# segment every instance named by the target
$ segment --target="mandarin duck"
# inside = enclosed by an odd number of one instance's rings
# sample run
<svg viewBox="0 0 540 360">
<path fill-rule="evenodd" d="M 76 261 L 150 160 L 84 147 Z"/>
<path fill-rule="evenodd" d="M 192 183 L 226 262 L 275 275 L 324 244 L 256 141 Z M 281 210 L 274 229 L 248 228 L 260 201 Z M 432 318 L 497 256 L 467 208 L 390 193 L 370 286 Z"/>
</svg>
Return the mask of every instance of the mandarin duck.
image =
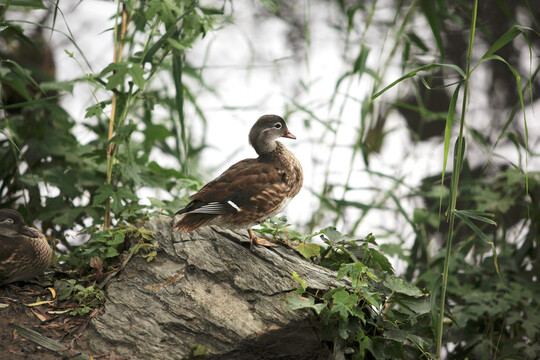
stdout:
<svg viewBox="0 0 540 360">
<path fill-rule="evenodd" d="M 0 209 L 0 285 L 18 281 L 28 280 L 40 274 L 49 266 L 52 255 L 52 250 L 47 241 L 46 236 L 34 228 L 26 226 L 20 213 L 10 209 Z"/>
<path fill-rule="evenodd" d="M 190 202 L 175 214 L 183 217 L 172 227 L 181 232 L 190 232 L 202 226 L 209 225 L 215 225 L 230 229 L 247 229 L 252 244 L 267 246 L 276 246 L 275 244 L 256 236 L 251 227 L 264 222 L 284 209 L 287 204 L 301 189 L 303 182 L 303 172 L 300 163 L 290 151 L 280 142 L 275 139 L 282 137 L 292 139 L 297 139 L 288 129 L 286 123 L 281 117 L 274 115 L 266 115 L 259 118 L 249 132 L 249 142 L 258 154 L 258 158 L 246 159 L 234 164 L 219 176 L 205 185 L 196 193 L 190 196 Z"/>
</svg>

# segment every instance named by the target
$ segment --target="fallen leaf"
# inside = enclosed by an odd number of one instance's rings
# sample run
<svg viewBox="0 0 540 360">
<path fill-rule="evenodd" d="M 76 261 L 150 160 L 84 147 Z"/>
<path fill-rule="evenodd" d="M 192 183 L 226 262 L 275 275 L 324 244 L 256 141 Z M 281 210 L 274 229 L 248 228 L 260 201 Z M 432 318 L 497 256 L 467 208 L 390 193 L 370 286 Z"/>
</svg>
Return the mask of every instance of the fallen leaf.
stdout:
<svg viewBox="0 0 540 360">
<path fill-rule="evenodd" d="M 54 299 L 56 298 L 56 292 L 54 288 L 50 287 L 48 287 L 47 290 L 49 290 L 51 292 L 53 300 Z"/>
<path fill-rule="evenodd" d="M 42 322 L 44 322 L 48 320 L 45 316 L 33 310 L 32 309 L 32 313 Z"/>
</svg>

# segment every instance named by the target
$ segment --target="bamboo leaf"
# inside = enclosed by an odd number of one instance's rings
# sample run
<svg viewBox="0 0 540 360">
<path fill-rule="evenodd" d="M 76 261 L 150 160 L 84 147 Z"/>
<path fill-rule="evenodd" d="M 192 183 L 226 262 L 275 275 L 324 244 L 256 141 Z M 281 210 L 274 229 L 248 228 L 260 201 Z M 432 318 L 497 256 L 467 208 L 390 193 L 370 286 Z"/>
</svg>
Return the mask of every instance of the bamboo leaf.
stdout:
<svg viewBox="0 0 540 360">
<path fill-rule="evenodd" d="M 444 181 L 449 151 L 449 147 L 451 138 L 451 132 L 454 119 L 456 106 L 459 93 L 462 83 L 459 83 L 456 88 L 450 102 L 446 123 L 444 138 L 443 166 L 442 170 L 441 183 L 440 199 L 439 206 L 439 214 L 440 216 L 442 205 L 443 192 L 444 186 Z"/>
<path fill-rule="evenodd" d="M 496 215 L 490 213 L 486 213 L 482 211 L 472 210 L 455 210 L 458 212 L 468 217 L 488 224 L 497 226 L 496 222 L 492 220 L 487 218 L 486 216 L 493 217 Z"/>
<path fill-rule="evenodd" d="M 462 220 L 465 224 L 471 228 L 478 237 L 486 243 L 488 244 L 492 243 L 492 242 L 485 233 L 483 233 L 481 229 L 480 229 L 473 223 L 471 221 L 467 216 L 460 211 L 455 209 L 454 213 L 458 218 Z"/>
<path fill-rule="evenodd" d="M 5 6 L 9 4 L 9 9 L 12 10 L 24 10 L 24 11 L 40 9 L 47 9 L 44 5 L 42 0 L 10 0 L 12 1 L 4 0 L 0 0 L 0 6 Z"/>
<path fill-rule="evenodd" d="M 509 64 L 506 60 L 501 57 L 497 55 L 493 55 L 489 56 L 484 56 L 479 62 L 477 66 L 481 63 L 485 61 L 491 60 L 495 60 L 500 61 L 507 65 L 509 69 L 513 74 L 516 80 L 518 93 L 522 110 L 523 116 L 524 129 L 525 137 L 525 160 L 526 164 L 525 169 L 525 187 L 527 195 L 529 191 L 528 170 L 527 172 L 528 164 L 528 143 L 529 135 L 525 109 L 523 93 L 521 85 L 521 78 L 519 74 L 514 67 Z"/>
<path fill-rule="evenodd" d="M 459 66 L 452 64 L 433 63 L 435 64 L 430 64 L 422 66 L 410 72 L 399 78 L 386 87 L 382 90 L 371 96 L 371 101 L 372 101 L 402 81 L 412 77 L 419 73 L 421 71 L 425 71 L 430 70 L 435 68 L 446 67 L 450 68 L 454 70 L 464 78 L 466 78 L 466 74 Z"/>
<path fill-rule="evenodd" d="M 427 20 L 429 24 L 437 45 L 441 60 L 444 56 L 444 48 L 440 29 L 439 25 L 441 21 L 437 15 L 435 7 L 434 8 L 435 1 L 431 0 L 421 0 L 421 6 L 423 13 Z"/>
<path fill-rule="evenodd" d="M 510 29 L 498 39 L 486 52 L 482 57 L 479 62 L 481 62 L 492 55 L 501 48 L 510 42 L 520 34 L 524 33 L 524 29 L 525 30 L 535 31 L 529 27 L 516 25 Z"/>
<path fill-rule="evenodd" d="M 44 336 L 38 332 L 29 328 L 25 326 L 16 324 L 14 323 L 10 323 L 9 326 L 17 330 L 17 333 L 21 336 L 49 350 L 56 352 L 57 354 L 64 355 L 65 352 L 69 350 L 67 346 L 57 341 L 50 338 Z M 77 360 L 87 360 L 91 358 L 88 355 L 79 353 L 76 355 L 69 358 Z"/>
</svg>

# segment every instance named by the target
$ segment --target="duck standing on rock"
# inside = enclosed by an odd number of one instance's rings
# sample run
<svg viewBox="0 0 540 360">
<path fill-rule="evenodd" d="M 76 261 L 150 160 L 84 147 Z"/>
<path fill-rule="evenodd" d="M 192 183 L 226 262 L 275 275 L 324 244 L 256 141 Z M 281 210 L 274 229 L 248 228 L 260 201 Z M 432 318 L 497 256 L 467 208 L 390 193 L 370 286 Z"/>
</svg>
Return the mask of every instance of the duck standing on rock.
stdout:
<svg viewBox="0 0 540 360">
<path fill-rule="evenodd" d="M 181 219 L 172 227 L 181 232 L 190 232 L 204 225 L 215 225 L 230 229 L 247 229 L 252 243 L 265 246 L 276 246 L 275 244 L 256 236 L 251 227 L 264 222 L 284 209 L 289 201 L 299 193 L 303 183 L 303 173 L 301 165 L 292 153 L 280 142 L 275 140 L 280 137 L 292 139 L 297 139 L 288 129 L 284 120 L 276 115 L 265 115 L 260 117 L 251 129 L 249 135 L 249 142 L 260 157 L 243 160 L 233 165 L 215 179 L 211 181 L 190 197 L 190 201 L 185 208 L 178 211 L 175 215 L 183 215 Z"/>
<path fill-rule="evenodd" d="M 0 209 L 0 285 L 18 281 L 28 280 L 40 274 L 49 266 L 52 255 L 52 250 L 47 241 L 45 235 L 34 228 L 26 226 L 20 213 L 10 209 Z"/>
</svg>

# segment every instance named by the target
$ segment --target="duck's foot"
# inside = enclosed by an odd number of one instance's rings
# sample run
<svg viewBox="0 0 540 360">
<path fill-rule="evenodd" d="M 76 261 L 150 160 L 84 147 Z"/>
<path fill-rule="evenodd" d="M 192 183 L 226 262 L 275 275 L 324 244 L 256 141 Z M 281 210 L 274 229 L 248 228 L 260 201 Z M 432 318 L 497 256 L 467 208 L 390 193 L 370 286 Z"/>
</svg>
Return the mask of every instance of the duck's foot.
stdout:
<svg viewBox="0 0 540 360">
<path fill-rule="evenodd" d="M 254 233 L 252 229 L 248 229 L 248 231 L 250 238 L 250 244 L 252 245 L 254 244 L 262 246 L 270 247 L 274 247 L 278 246 L 278 245 L 265 239 L 257 237 L 255 233 Z"/>
</svg>

